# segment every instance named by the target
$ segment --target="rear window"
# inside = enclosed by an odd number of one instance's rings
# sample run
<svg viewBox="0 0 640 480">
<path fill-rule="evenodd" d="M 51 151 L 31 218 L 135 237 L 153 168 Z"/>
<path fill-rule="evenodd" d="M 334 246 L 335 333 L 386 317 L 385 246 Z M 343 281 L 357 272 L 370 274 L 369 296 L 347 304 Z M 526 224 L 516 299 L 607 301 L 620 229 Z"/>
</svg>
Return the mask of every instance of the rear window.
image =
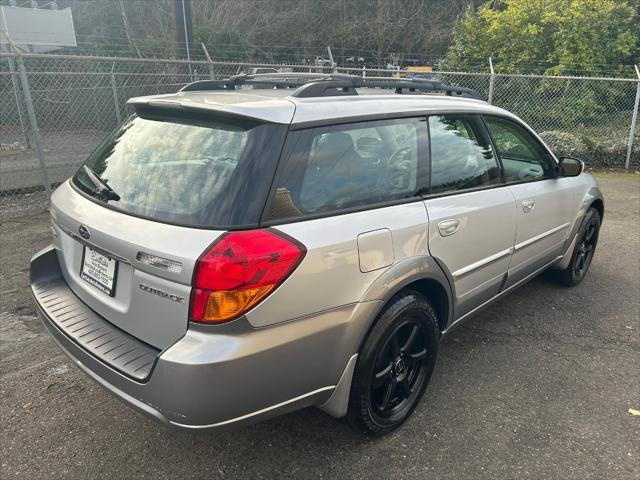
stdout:
<svg viewBox="0 0 640 480">
<path fill-rule="evenodd" d="M 414 197 L 427 186 L 427 164 L 424 160 L 426 125 L 422 119 L 405 119 L 373 121 L 314 128 L 290 132 L 286 143 L 283 168 L 276 181 L 276 187 L 265 220 L 279 220 L 309 215 L 323 214 L 347 209 Z"/>
<path fill-rule="evenodd" d="M 116 209 L 135 215 L 160 221 L 190 226 L 227 228 L 253 226 L 257 225 L 270 185 L 287 127 L 227 118 L 177 118 L 152 113 L 142 117 L 134 116 L 103 142 L 74 176 L 73 184 L 96 200 Z"/>
</svg>

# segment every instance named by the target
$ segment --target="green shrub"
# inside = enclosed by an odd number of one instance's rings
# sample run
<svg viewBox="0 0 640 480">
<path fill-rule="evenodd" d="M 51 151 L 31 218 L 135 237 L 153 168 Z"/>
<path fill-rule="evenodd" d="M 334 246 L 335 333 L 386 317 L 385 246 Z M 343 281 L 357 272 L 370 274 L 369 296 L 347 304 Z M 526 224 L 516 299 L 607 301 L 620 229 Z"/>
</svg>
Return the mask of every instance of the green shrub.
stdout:
<svg viewBox="0 0 640 480">
<path fill-rule="evenodd" d="M 540 135 L 557 156 L 573 156 L 583 159 L 588 166 L 610 166 L 623 167 L 626 156 L 629 137 L 628 131 L 609 129 L 585 128 L 573 133 L 557 130 L 544 131 Z M 631 166 L 640 166 L 640 135 L 636 134 L 630 162 Z"/>
</svg>

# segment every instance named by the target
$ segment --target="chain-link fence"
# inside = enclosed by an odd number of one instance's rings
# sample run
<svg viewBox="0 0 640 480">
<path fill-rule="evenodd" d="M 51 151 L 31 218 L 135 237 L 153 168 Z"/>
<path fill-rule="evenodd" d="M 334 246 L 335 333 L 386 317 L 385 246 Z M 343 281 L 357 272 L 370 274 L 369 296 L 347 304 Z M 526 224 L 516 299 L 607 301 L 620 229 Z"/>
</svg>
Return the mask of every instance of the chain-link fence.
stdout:
<svg viewBox="0 0 640 480">
<path fill-rule="evenodd" d="M 47 204 L 47 184 L 55 186 L 70 176 L 107 133 L 118 125 L 129 113 L 126 102 L 130 97 L 174 92 L 190 81 L 225 78 L 243 72 L 277 71 L 282 72 L 331 72 L 332 68 L 303 65 L 283 65 L 147 59 L 129 59 L 105 57 L 83 57 L 66 55 L 2 54 L 0 61 L 0 210 L 4 213 Z M 636 79 L 531 76 L 468 72 L 436 72 L 419 75 L 455 85 L 472 88 L 492 103 L 516 113 L 542 135 L 556 153 L 578 156 L 586 159 L 589 165 L 640 169 L 640 134 L 638 125 L 632 126 L 635 111 L 637 117 L 640 82 Z M 378 77 L 417 75 L 409 71 L 336 68 L 335 72 Z"/>
</svg>

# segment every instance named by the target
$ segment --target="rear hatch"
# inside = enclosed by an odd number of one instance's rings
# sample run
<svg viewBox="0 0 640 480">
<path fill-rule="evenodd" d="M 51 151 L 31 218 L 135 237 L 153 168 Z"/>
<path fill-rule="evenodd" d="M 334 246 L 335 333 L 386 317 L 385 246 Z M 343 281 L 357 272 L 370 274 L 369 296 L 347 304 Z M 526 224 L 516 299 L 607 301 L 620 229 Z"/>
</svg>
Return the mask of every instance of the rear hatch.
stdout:
<svg viewBox="0 0 640 480">
<path fill-rule="evenodd" d="M 60 186 L 53 195 L 51 213 L 59 262 L 68 285 L 87 305 L 107 320 L 133 336 L 159 349 L 168 347 L 185 333 L 188 323 L 189 305 L 194 265 L 200 256 L 224 231 L 257 227 L 274 173 L 287 126 L 266 123 L 234 117 L 147 109 L 140 111 L 104 141 L 71 180 Z"/>
</svg>

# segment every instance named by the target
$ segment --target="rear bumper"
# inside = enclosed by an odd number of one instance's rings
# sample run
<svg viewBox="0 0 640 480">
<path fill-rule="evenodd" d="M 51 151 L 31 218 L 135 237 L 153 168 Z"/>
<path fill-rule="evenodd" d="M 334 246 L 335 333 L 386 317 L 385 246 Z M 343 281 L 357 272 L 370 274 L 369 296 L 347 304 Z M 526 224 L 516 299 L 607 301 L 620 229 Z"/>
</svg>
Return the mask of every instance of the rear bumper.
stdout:
<svg viewBox="0 0 640 480">
<path fill-rule="evenodd" d="M 180 340 L 162 352 L 155 352 L 155 362 L 145 378 L 136 378 L 104 356 L 103 352 L 91 350 L 61 326 L 38 292 L 38 287 L 43 281 L 56 282 L 59 293 L 73 300 L 77 298 L 65 283 L 57 261 L 55 249 L 50 246 L 33 256 L 31 268 L 31 285 L 36 305 L 44 326 L 67 356 L 93 379 L 130 405 L 168 425 L 188 429 L 214 429 L 251 423 L 311 405 L 321 405 L 329 400 L 350 359 L 355 353 L 371 319 L 379 307 L 378 301 L 345 306 L 267 328 L 253 329 L 244 318 L 226 325 L 213 327 L 191 325 Z M 131 337 L 132 341 L 145 345 Z"/>
<path fill-rule="evenodd" d="M 150 375 L 160 350 L 144 343 L 109 322 L 88 307 L 70 289 L 61 274 L 57 258 L 53 250 L 49 253 L 35 257 L 32 261 L 30 270 L 32 294 L 41 316 L 45 318 L 63 334 L 90 354 L 96 357 L 113 369 L 139 382 L 145 381 Z"/>
</svg>

